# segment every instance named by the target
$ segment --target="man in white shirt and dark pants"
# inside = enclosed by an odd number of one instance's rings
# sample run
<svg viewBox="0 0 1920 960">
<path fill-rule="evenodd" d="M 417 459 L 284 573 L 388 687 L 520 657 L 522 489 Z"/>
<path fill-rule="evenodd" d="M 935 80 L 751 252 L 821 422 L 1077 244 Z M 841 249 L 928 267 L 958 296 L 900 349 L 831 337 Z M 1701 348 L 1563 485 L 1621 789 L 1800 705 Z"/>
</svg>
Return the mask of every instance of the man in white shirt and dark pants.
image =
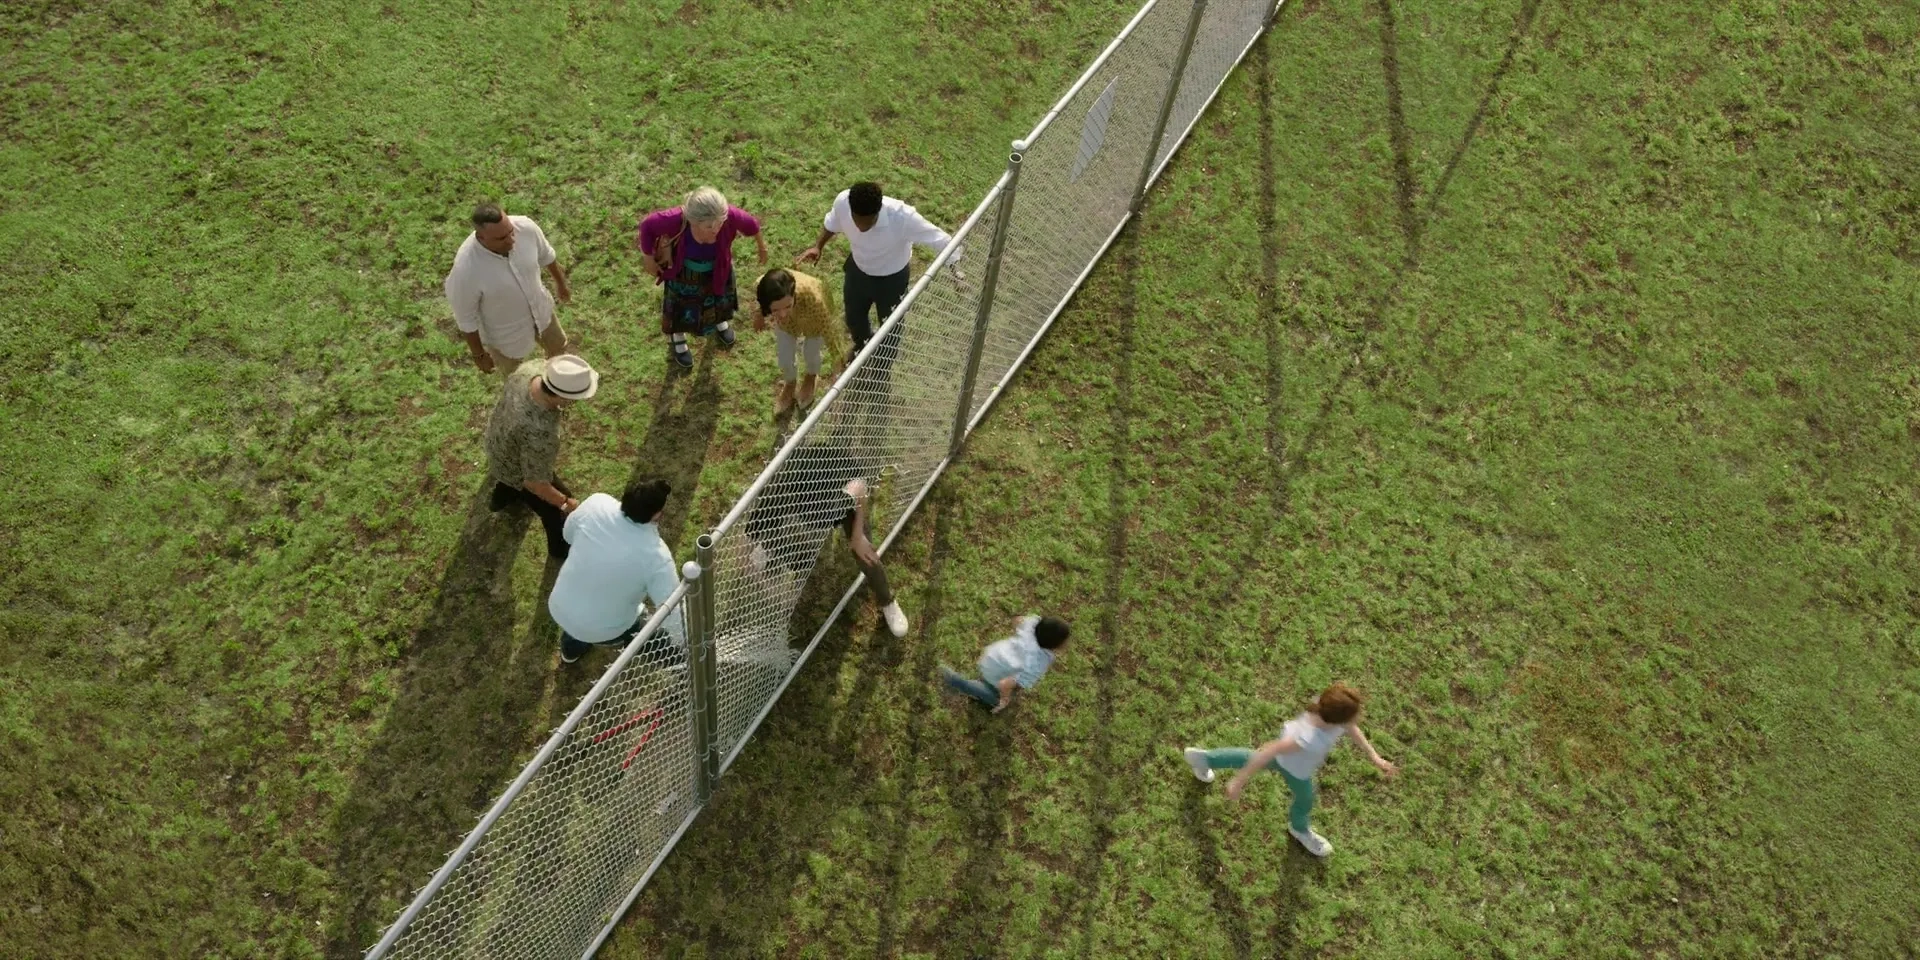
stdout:
<svg viewBox="0 0 1920 960">
<path fill-rule="evenodd" d="M 562 662 L 573 663 L 594 646 L 625 646 L 645 624 L 643 600 L 657 606 L 665 602 L 680 583 L 671 551 L 660 538 L 657 522 L 672 489 L 664 479 L 631 484 L 618 500 L 605 493 L 593 493 L 567 517 L 563 533 L 571 547 L 549 598 L 549 612 L 561 631 Z M 684 632 L 679 614 L 671 615 L 642 655 L 683 660 Z"/>
<path fill-rule="evenodd" d="M 951 240 L 949 234 L 920 215 L 915 209 L 896 198 L 884 196 L 878 183 L 861 182 L 838 194 L 824 220 L 823 229 L 816 243 L 799 257 L 801 264 L 815 262 L 836 234 L 846 234 L 852 252 L 844 267 L 843 297 L 845 320 L 856 354 L 872 337 L 876 326 L 883 324 L 903 299 L 909 287 L 912 246 L 919 244 L 938 254 Z M 869 310 L 878 314 L 870 321 Z"/>
<path fill-rule="evenodd" d="M 482 203 L 472 213 L 473 232 L 461 245 L 445 282 L 445 291 L 459 329 L 479 370 L 509 375 L 532 354 L 537 342 L 550 358 L 568 353 L 568 338 L 555 317 L 555 295 L 548 292 L 539 277 L 542 267 L 552 276 L 559 303 L 571 302 L 566 272 L 540 227 L 528 217 L 506 215 L 497 204 Z"/>
</svg>

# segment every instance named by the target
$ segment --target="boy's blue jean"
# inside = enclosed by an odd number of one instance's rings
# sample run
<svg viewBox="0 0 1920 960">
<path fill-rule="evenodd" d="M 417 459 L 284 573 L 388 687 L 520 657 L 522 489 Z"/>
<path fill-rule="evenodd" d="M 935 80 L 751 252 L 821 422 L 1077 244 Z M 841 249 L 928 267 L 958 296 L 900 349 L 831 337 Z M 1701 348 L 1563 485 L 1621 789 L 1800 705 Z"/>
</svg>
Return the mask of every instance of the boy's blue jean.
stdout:
<svg viewBox="0 0 1920 960">
<path fill-rule="evenodd" d="M 1289 826 L 1296 832 L 1304 833 L 1309 831 L 1310 813 L 1315 803 L 1315 788 L 1311 779 L 1299 779 L 1282 768 L 1276 759 L 1268 764 L 1267 769 L 1279 774 L 1286 782 L 1292 794 L 1292 802 L 1289 809 Z M 1207 763 L 1210 769 L 1242 769 L 1252 757 L 1255 751 L 1247 748 L 1218 748 L 1205 751 Z"/>
<path fill-rule="evenodd" d="M 997 707 L 1000 702 L 998 690 L 993 686 L 980 679 L 963 676 L 949 669 L 942 668 L 943 681 L 949 689 L 968 696 L 990 707 Z"/>
</svg>

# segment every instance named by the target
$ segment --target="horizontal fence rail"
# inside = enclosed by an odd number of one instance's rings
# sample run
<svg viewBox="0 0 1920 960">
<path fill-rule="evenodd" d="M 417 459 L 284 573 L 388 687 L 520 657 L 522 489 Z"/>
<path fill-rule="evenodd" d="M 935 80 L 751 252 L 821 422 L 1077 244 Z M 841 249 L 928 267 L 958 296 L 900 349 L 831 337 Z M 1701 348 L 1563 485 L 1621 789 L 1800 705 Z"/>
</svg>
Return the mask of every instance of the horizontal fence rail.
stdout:
<svg viewBox="0 0 1920 960">
<path fill-rule="evenodd" d="M 1007 158 L 1007 169 L 887 319 L 715 528 L 701 536 L 681 586 L 659 608 L 368 954 L 369 959 L 587 960 L 599 949 L 840 614 L 857 598 L 865 580 L 832 542 L 844 539 L 859 480 L 868 490 L 872 537 L 884 553 L 1111 244 L 1278 8 L 1274 0 L 1149 0 Z M 825 620 L 806 617 L 802 597 L 824 591 L 841 597 Z"/>
</svg>

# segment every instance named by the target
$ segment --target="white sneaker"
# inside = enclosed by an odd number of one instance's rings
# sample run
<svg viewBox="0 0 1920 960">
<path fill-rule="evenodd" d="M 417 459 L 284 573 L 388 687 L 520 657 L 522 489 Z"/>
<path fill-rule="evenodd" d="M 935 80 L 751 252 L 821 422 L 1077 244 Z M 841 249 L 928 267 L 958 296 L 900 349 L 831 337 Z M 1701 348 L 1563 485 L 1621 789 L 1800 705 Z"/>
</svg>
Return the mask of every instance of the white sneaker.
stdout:
<svg viewBox="0 0 1920 960">
<path fill-rule="evenodd" d="M 909 623 L 897 600 L 883 608 L 882 613 L 891 632 L 897 638 L 904 638 L 909 630 Z"/>
<path fill-rule="evenodd" d="M 1204 783 L 1214 782 L 1215 778 L 1213 770 L 1208 766 L 1206 753 L 1203 749 L 1189 747 L 1184 749 L 1184 756 L 1196 779 Z"/>
<path fill-rule="evenodd" d="M 1304 833 L 1298 832 L 1289 828 L 1288 832 L 1305 848 L 1307 852 L 1316 857 L 1325 858 L 1332 852 L 1332 844 L 1323 837 L 1310 829 Z"/>
</svg>

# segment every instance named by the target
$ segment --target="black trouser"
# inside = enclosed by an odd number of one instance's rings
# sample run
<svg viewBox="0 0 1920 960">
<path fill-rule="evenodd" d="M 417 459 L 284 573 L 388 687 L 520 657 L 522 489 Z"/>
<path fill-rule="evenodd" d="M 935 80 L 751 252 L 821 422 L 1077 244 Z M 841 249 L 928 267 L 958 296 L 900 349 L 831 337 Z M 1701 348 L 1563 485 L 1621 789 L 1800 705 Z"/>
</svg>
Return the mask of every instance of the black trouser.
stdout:
<svg viewBox="0 0 1920 960">
<path fill-rule="evenodd" d="M 516 501 L 523 503 L 539 517 L 543 525 L 547 539 L 549 556 L 563 561 L 568 555 L 570 547 L 564 536 L 565 513 L 561 507 L 553 505 L 524 488 L 511 486 L 497 482 L 490 501 L 490 509 L 497 511 Z M 570 491 L 556 478 L 551 483 L 565 495 L 571 497 Z"/>
<path fill-rule="evenodd" d="M 844 266 L 843 298 L 846 325 L 856 354 L 872 338 L 875 327 L 885 322 L 906 295 L 910 284 L 910 266 L 888 276 L 876 277 L 863 273 L 849 256 Z M 877 310 L 877 318 L 869 319 L 869 310 Z"/>
<path fill-rule="evenodd" d="M 874 337 L 874 324 L 884 324 L 898 306 L 909 288 L 910 267 L 887 277 L 873 277 L 861 271 L 850 257 L 847 261 L 843 291 L 847 325 L 856 353 Z M 897 327 L 856 375 L 849 386 L 875 401 L 864 405 L 868 426 L 884 430 L 891 401 L 891 369 L 898 355 L 902 337 Z M 873 307 L 878 317 L 870 323 L 868 315 L 869 307 Z"/>
<path fill-rule="evenodd" d="M 563 655 L 570 659 L 577 659 L 598 645 L 619 650 L 629 644 L 645 625 L 645 618 L 639 618 L 621 635 L 611 640 L 595 643 L 578 640 L 563 629 L 561 633 L 561 644 Z M 638 656 L 647 659 L 664 658 L 668 665 L 684 663 L 686 658 L 668 628 L 664 625 L 641 647 Z"/>
</svg>

